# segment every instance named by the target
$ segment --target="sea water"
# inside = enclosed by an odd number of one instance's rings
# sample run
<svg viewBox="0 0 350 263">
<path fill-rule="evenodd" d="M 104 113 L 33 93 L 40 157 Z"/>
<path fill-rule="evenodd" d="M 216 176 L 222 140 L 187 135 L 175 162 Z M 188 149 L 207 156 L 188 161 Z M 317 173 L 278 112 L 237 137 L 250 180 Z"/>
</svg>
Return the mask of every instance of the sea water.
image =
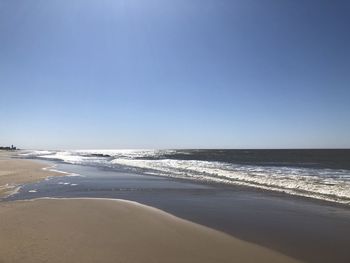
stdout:
<svg viewBox="0 0 350 263">
<path fill-rule="evenodd" d="M 22 154 L 23 157 L 50 160 L 66 163 L 109 168 L 119 171 L 127 171 L 135 173 L 185 179 L 202 182 L 227 184 L 228 185 L 240 185 L 319 199 L 346 204 L 350 204 L 350 150 L 65 150 L 63 151 L 28 151 Z"/>
</svg>

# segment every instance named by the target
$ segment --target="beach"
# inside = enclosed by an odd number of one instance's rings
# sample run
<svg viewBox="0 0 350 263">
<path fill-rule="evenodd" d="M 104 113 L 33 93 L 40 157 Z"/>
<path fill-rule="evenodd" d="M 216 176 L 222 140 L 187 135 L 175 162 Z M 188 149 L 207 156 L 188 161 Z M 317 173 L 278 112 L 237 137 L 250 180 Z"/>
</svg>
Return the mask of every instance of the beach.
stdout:
<svg viewBox="0 0 350 263">
<path fill-rule="evenodd" d="M 0 262 L 162 262 L 287 262 L 299 262 L 268 249 L 239 240 L 219 232 L 175 217 L 156 209 L 126 201 L 99 199 L 41 199 L 37 200 L 0 204 L 0 245 L 1 249 Z"/>
<path fill-rule="evenodd" d="M 0 262 L 4 263 L 9 262 L 287 262 L 300 262 L 275 251 L 233 237 L 218 231 L 179 218 L 155 208 L 128 201 L 105 199 L 67 198 L 65 199 L 35 199 L 24 201 L 1 201 L 0 206 L 0 245 L 1 249 Z M 43 169 L 46 165 L 28 160 L 10 160 L 8 156 L 2 154 L 0 164 L 0 176 L 2 184 L 11 185 L 16 185 L 43 179 L 49 176 L 58 175 Z"/>
<path fill-rule="evenodd" d="M 350 29 L 350 1 L 207 0 L 131 1 L 122 0 L 104 1 L 48 1 L 0 1 L 0 124 L 0 263 L 271 263 L 350 263 Z"/>
<path fill-rule="evenodd" d="M 46 166 L 38 162 L 26 160 L 12 159 L 10 158 L 15 154 L 12 152 L 4 151 L 0 151 L 0 198 L 5 197 L 15 192 L 19 185 L 26 183 L 38 181 L 46 178 L 50 176 L 59 176 L 64 174 L 55 172 L 43 169 L 47 167 Z"/>
<path fill-rule="evenodd" d="M 18 167 L 29 164 L 49 170 L 60 171 L 59 176 L 51 176 L 37 181 L 27 178 L 30 182 L 21 184 L 16 193 L 2 199 L 1 204 L 14 206 L 11 211 L 34 211 L 38 205 L 43 214 L 50 214 L 51 206 L 62 212 L 66 212 L 60 206 L 83 201 L 115 201 L 111 207 L 119 207 L 120 200 L 126 200 L 138 205 L 157 213 L 153 216 L 158 218 L 159 214 L 180 218 L 185 222 L 210 229 L 247 244 L 265 248 L 273 254 L 283 255 L 303 262 L 316 263 L 348 263 L 350 258 L 348 247 L 350 240 L 350 211 L 348 206 L 331 202 L 249 187 L 190 180 L 150 174 L 123 166 L 108 166 L 114 159 L 107 155 L 82 155 L 76 156 L 74 152 L 63 154 L 65 160 L 53 159 L 57 154 L 48 155 L 49 158 L 40 158 L 33 156 L 32 152 L 37 155 L 38 151 L 27 151 L 11 159 L 19 163 Z M 82 223 L 87 218 L 86 214 L 94 212 L 76 208 L 77 214 L 66 216 L 81 218 Z M 98 228 L 108 225 L 113 228 L 109 223 L 97 218 L 95 223 Z M 128 156 L 132 155 L 139 159 L 139 152 L 128 151 Z M 66 215 L 62 213 L 54 221 L 53 226 Z M 146 229 L 152 228 L 144 222 L 133 225 L 142 225 Z M 62 232 L 70 236 L 70 231 L 63 228 Z M 16 218 L 27 218 L 27 216 L 17 214 Z M 109 213 L 106 209 L 99 210 L 102 214 Z M 40 155 L 47 155 L 48 151 L 40 151 Z M 144 162 L 153 162 L 152 156 Z M 189 248 L 196 249 L 196 245 L 190 244 Z M 24 209 L 29 202 L 31 209 Z M 201 163 L 197 161 L 196 166 L 200 168 Z M 37 217 L 36 212 L 29 217 Z M 210 251 L 222 251 L 218 248 Z M 27 170 L 24 174 L 32 173 Z M 18 225 L 25 226 L 25 222 Z M 285 262 L 281 259 L 277 262 Z M 10 224 L 13 220 L 9 218 Z"/>
</svg>

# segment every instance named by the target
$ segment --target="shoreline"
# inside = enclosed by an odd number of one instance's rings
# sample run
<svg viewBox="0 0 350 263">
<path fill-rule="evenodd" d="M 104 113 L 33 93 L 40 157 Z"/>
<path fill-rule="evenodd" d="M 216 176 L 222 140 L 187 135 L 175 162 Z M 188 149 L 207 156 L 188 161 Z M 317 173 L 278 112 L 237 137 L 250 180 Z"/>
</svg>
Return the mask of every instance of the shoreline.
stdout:
<svg viewBox="0 0 350 263">
<path fill-rule="evenodd" d="M 233 184 L 228 184 L 220 182 L 213 182 L 204 180 L 200 181 L 190 178 L 184 178 L 170 177 L 162 175 L 157 175 L 145 173 L 140 173 L 140 174 L 153 177 L 158 177 L 166 179 L 173 180 L 178 182 L 191 183 L 209 186 L 219 187 L 225 189 L 236 191 L 241 191 L 254 192 L 260 194 L 266 194 L 271 196 L 275 196 L 289 199 L 293 200 L 309 202 L 313 203 L 317 205 L 323 205 L 346 209 L 350 209 L 350 202 L 341 202 L 335 201 L 331 199 L 324 199 L 306 195 L 295 194 L 283 191 L 279 191 L 266 188 L 261 188 L 247 185 Z M 34 158 L 27 158 L 19 157 L 14 160 L 27 160 L 39 163 L 39 164 L 48 162 L 53 164 L 50 166 L 44 167 L 41 169 L 48 171 L 61 174 L 61 176 L 80 176 L 80 177 L 84 176 L 73 172 L 68 172 L 55 169 L 51 169 L 57 167 L 57 160 L 50 160 Z M 63 164 L 85 166 L 81 164 L 77 164 L 65 163 L 59 160 L 58 164 Z M 116 171 L 109 167 L 97 167 L 99 169 L 103 168 L 103 170 Z M 92 166 L 86 165 L 93 168 L 97 166 L 90 165 Z M 129 171 L 125 171 L 125 173 L 133 173 Z"/>
<path fill-rule="evenodd" d="M 47 197 L 52 198 L 101 198 L 130 200 L 145 205 L 159 209 L 180 218 L 218 231 L 247 242 L 261 246 L 298 260 L 311 263 L 326 263 L 330 262 L 339 263 L 348 262 L 350 255 L 347 245 L 350 241 L 350 210 L 324 202 L 303 198 L 295 197 L 285 194 L 254 190 L 254 188 L 241 187 L 235 188 L 211 184 L 205 184 L 176 179 L 114 170 L 85 165 L 67 164 L 55 161 L 39 161 L 47 166 L 56 165 L 55 169 L 71 174 L 77 174 L 81 176 L 69 176 L 53 177 L 39 182 L 26 184 L 20 189 L 19 193 L 2 201 L 29 200 Z"/>
<path fill-rule="evenodd" d="M 256 191 L 263 191 L 296 197 L 319 201 L 346 207 L 346 206 L 350 207 L 350 197 L 345 194 L 337 193 L 337 189 L 324 192 L 323 188 L 319 191 L 317 187 L 328 184 L 326 181 L 325 184 L 320 183 L 316 186 L 311 185 L 310 190 L 308 187 L 304 188 L 300 188 L 298 184 L 294 186 L 285 185 L 280 186 L 272 184 L 258 183 L 255 184 L 253 181 L 237 180 L 230 180 L 219 176 L 209 179 L 205 175 L 204 177 L 190 176 L 172 176 L 171 173 L 167 174 L 167 172 L 163 173 L 161 169 L 152 171 L 151 166 L 135 166 L 121 163 L 121 168 L 117 166 L 116 170 L 122 169 L 122 171 L 131 172 L 135 169 L 136 173 L 167 178 L 173 178 L 176 180 L 184 180 L 201 184 L 217 185 L 219 186 L 237 188 L 243 187 L 249 189 L 256 189 Z M 67 162 L 64 156 L 54 155 L 65 151 L 52 151 L 49 156 L 34 155 L 30 158 L 61 163 L 65 163 L 70 164 L 69 157 Z M 114 162 L 110 160 L 108 161 L 104 160 L 101 164 L 92 162 L 91 164 L 80 161 L 74 162 L 75 165 L 90 166 L 100 167 L 104 169 L 111 169 Z M 101 157 L 109 157 L 113 160 L 112 155 L 98 153 L 96 155 L 91 153 L 89 155 L 87 150 L 86 154 L 87 158 L 96 156 Z M 307 168 L 312 168 L 312 166 L 304 166 L 300 163 L 299 166 L 291 164 L 287 169 L 294 169 L 298 168 L 302 169 Z M 276 164 L 272 165 L 272 167 L 284 167 L 284 163 Z M 345 170 L 340 169 L 334 173 L 341 172 L 345 173 Z M 84 156 L 86 155 L 79 155 L 79 151 L 75 151 L 78 157 Z M 316 169 L 322 168 L 322 165 L 313 167 Z M 271 165 L 261 165 L 263 167 L 268 167 Z M 111 167 L 107 164 L 111 162 Z M 328 187 L 332 187 L 331 182 Z M 343 163 L 341 167 L 345 167 Z M 348 177 L 347 173 L 344 177 Z M 188 161 L 185 159 L 181 161 Z M 259 168 L 260 165 L 256 164 Z M 314 176 L 310 176 L 312 179 Z"/>
<path fill-rule="evenodd" d="M 23 200 L 44 197 L 54 197 L 82 198 L 80 197 L 123 199 L 130 200 L 162 210 L 178 217 L 225 233 L 244 241 L 262 246 L 305 262 L 316 263 L 326 263 L 331 262 L 338 263 L 349 262 L 350 256 L 347 245 L 350 241 L 350 210 L 325 203 L 303 198 L 297 198 L 287 195 L 257 191 L 249 188 L 235 188 L 195 183 L 187 181 L 156 176 L 148 176 L 143 174 L 119 172 L 112 169 L 101 169 L 97 167 L 68 164 L 57 162 L 47 162 L 51 164 L 57 164 L 57 170 L 84 175 L 84 177 L 53 177 L 46 181 L 25 185 L 16 196 L 11 197 L 7 200 Z M 38 191 L 34 193 L 30 191 L 34 189 Z"/>
<path fill-rule="evenodd" d="M 263 263 L 272 262 L 294 263 L 301 262 L 268 248 L 238 239 L 232 236 L 178 217 L 159 209 L 136 202 L 107 198 L 41 198 L 22 201 L 0 201 L 0 246 L 2 250 L 0 257 L 0 262 L 114 262 L 230 262 L 234 261 L 241 262 Z M 0 181 L 2 186 L 6 181 L 6 195 L 16 185 L 39 181 L 50 176 L 56 176 L 64 174 L 51 171 L 43 164 L 32 160 L 12 159 L 2 152 L 0 159 Z"/>
<path fill-rule="evenodd" d="M 49 167 L 43 164 L 38 161 L 31 160 L 17 159 L 11 158 L 15 156 L 13 152 L 0 151 L 0 200 L 8 197 L 12 195 L 18 191 L 21 185 L 33 182 L 37 182 L 52 176 L 60 176 L 64 175 L 64 172 L 55 171 L 51 171 Z"/>
</svg>

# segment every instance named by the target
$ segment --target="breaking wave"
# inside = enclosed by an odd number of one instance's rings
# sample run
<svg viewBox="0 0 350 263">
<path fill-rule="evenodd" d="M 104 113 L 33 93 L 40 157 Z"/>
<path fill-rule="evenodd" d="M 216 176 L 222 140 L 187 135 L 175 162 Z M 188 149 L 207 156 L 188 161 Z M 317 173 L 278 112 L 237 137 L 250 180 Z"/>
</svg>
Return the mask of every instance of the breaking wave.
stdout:
<svg viewBox="0 0 350 263">
<path fill-rule="evenodd" d="M 346 169 L 323 168 L 316 165 L 312 167 L 308 167 L 304 165 L 286 165 L 282 161 L 278 165 L 251 163 L 242 163 L 222 161 L 217 161 L 217 154 L 210 160 L 210 150 L 207 151 L 205 160 L 197 160 L 199 155 L 192 151 L 166 150 L 76 150 L 74 151 L 34 151 L 29 153 L 25 153 L 25 157 L 56 160 L 71 164 L 88 165 L 108 167 L 116 169 L 127 169 L 141 173 L 200 181 L 248 186 L 263 189 L 336 202 L 346 204 L 350 204 L 350 170 Z"/>
</svg>

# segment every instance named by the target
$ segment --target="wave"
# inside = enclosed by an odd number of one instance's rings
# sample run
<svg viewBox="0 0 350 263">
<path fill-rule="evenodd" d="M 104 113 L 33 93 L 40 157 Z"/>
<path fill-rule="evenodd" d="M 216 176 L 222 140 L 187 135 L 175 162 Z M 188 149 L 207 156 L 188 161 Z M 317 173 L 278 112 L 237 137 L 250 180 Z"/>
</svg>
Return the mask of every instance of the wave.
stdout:
<svg viewBox="0 0 350 263">
<path fill-rule="evenodd" d="M 185 160 L 177 159 L 167 159 L 172 153 L 179 157 L 179 151 L 173 150 L 78 150 L 76 151 L 67 151 L 45 152 L 41 153 L 37 151 L 33 152 L 33 156 L 44 159 L 59 160 L 67 163 L 108 167 L 118 169 L 130 169 L 137 172 L 155 175 L 209 182 L 248 186 L 268 190 L 282 192 L 294 195 L 303 196 L 346 204 L 350 204 L 350 170 L 343 169 L 315 168 L 265 165 L 252 165 L 213 161 L 195 160 L 191 160 L 191 153 Z"/>
</svg>

